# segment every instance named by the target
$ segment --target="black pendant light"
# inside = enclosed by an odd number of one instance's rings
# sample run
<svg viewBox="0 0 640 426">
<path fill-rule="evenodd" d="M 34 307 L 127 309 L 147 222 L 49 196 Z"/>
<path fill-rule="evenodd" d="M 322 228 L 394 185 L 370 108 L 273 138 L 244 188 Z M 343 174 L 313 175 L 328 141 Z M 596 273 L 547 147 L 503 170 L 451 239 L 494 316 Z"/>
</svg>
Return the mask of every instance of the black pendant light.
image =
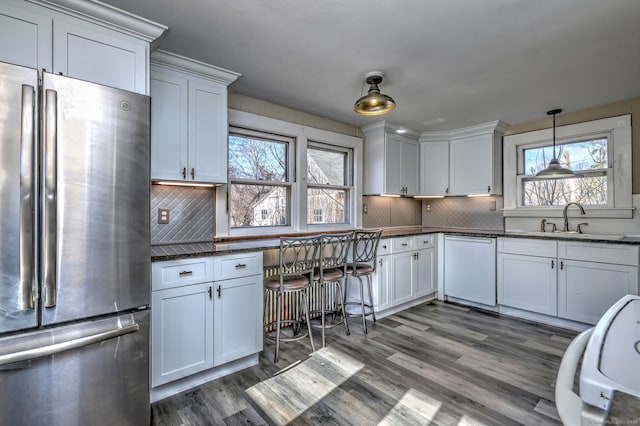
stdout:
<svg viewBox="0 0 640 426">
<path fill-rule="evenodd" d="M 354 111 L 359 114 L 364 115 L 380 115 L 385 114 L 395 109 L 396 105 L 394 100 L 390 97 L 384 94 L 381 94 L 378 85 L 382 82 L 383 75 L 381 72 L 375 71 L 374 72 L 370 72 L 365 75 L 365 83 L 370 85 L 368 94 L 358 99 L 354 105 Z"/>
<path fill-rule="evenodd" d="M 555 132 L 556 128 L 556 115 L 563 111 L 560 109 L 554 109 L 547 112 L 547 115 L 553 115 L 553 157 L 546 168 L 536 173 L 536 178 L 549 179 L 558 179 L 576 176 L 573 171 L 560 165 L 556 155 L 556 136 Z"/>
</svg>

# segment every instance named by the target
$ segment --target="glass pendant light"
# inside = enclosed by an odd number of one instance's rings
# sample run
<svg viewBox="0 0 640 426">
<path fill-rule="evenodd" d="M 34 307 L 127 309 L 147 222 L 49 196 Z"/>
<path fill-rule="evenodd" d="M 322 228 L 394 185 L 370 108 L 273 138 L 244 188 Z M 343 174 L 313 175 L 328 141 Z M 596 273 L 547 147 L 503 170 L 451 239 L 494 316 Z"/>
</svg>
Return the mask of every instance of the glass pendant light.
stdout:
<svg viewBox="0 0 640 426">
<path fill-rule="evenodd" d="M 370 72 L 365 75 L 365 83 L 370 85 L 368 94 L 358 99 L 354 105 L 354 111 L 359 114 L 364 115 L 380 115 L 385 114 L 395 109 L 396 105 L 394 100 L 390 97 L 384 94 L 381 94 L 378 85 L 382 81 L 383 75 L 381 72 L 375 71 L 374 72 Z"/>
<path fill-rule="evenodd" d="M 547 112 L 547 115 L 553 115 L 553 157 L 546 168 L 538 172 L 536 175 L 537 178 L 550 179 L 555 179 L 571 177 L 575 176 L 574 172 L 567 168 L 562 167 L 559 162 L 556 156 L 556 115 L 563 111 L 560 109 L 554 109 Z"/>
</svg>

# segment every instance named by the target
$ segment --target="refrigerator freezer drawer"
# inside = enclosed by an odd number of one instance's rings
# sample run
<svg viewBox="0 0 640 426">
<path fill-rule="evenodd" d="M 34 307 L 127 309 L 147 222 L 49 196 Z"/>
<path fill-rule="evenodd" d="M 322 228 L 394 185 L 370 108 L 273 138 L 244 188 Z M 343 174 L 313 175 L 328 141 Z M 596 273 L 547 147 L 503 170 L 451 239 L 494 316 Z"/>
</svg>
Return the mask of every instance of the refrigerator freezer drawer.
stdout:
<svg viewBox="0 0 640 426">
<path fill-rule="evenodd" d="M 149 309 L 138 312 L 34 332 L 0 339 L 0 419 L 7 424 L 18 425 L 52 425 L 91 424 L 97 421 L 102 424 L 134 425 L 149 424 L 150 414 L 148 379 L 149 361 L 148 353 L 149 337 Z"/>
</svg>

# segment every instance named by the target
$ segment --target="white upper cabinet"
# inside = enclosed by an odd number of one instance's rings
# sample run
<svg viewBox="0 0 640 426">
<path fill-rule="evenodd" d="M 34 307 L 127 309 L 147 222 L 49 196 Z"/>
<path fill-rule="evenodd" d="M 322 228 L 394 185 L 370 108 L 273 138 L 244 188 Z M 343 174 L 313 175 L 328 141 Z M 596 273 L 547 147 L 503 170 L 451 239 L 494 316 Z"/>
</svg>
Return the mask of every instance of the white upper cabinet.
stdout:
<svg viewBox="0 0 640 426">
<path fill-rule="evenodd" d="M 423 132 L 420 137 L 421 147 L 421 195 L 476 195 L 483 194 L 500 195 L 502 191 L 502 135 L 509 126 L 499 121 L 492 122 L 447 132 Z"/>
<path fill-rule="evenodd" d="M 227 86 L 238 78 L 239 74 L 163 51 L 156 51 L 152 55 L 151 78 L 152 113 L 151 146 L 151 180 L 159 180 L 216 183 L 227 183 Z"/>
<path fill-rule="evenodd" d="M 416 140 L 397 134 L 395 127 L 383 121 L 362 128 L 365 135 L 365 157 L 364 161 L 365 175 L 364 193 L 374 195 L 384 194 L 397 195 L 417 195 L 419 191 L 419 144 Z"/>
<path fill-rule="evenodd" d="M 56 73 L 117 88 L 144 94 L 149 94 L 149 64 L 150 44 L 163 35 L 167 28 L 101 3 L 60 0 L 40 4 L 14 0 L 5 0 L 0 6 L 0 61 L 7 62 Z"/>
</svg>

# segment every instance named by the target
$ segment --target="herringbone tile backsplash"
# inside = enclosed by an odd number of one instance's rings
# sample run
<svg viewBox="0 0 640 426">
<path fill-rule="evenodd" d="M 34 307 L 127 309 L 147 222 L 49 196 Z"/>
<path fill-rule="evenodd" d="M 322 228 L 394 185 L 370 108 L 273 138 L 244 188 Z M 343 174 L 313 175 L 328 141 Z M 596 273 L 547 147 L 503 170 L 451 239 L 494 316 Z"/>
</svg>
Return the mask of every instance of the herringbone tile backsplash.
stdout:
<svg viewBox="0 0 640 426">
<path fill-rule="evenodd" d="M 191 242 L 212 241 L 214 237 L 215 207 L 215 189 L 209 188 L 152 185 L 151 190 L 151 244 L 161 244 Z M 170 208 L 170 224 L 158 224 L 158 208 Z"/>
<path fill-rule="evenodd" d="M 471 228 L 497 230 L 504 230 L 504 224 L 502 211 L 503 203 L 502 197 L 446 197 L 441 199 L 424 199 L 422 202 L 422 225 L 428 227 L 442 227 Z M 496 208 L 494 212 L 490 210 L 492 201 L 496 203 Z"/>
</svg>

